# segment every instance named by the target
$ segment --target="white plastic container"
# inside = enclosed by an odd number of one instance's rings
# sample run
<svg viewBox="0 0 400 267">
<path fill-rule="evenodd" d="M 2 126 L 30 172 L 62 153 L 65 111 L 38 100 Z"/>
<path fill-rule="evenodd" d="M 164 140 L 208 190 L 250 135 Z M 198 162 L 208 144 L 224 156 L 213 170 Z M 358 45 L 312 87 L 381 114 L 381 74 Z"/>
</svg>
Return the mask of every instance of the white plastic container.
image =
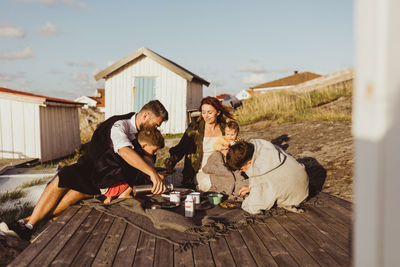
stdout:
<svg viewBox="0 0 400 267">
<path fill-rule="evenodd" d="M 170 194 L 170 202 L 176 203 L 180 203 L 180 198 L 181 200 L 180 193 L 181 192 L 176 191 L 172 191 Z"/>
<path fill-rule="evenodd" d="M 188 217 L 193 217 L 194 215 L 194 205 L 193 196 L 189 195 L 188 195 L 185 200 L 185 216 Z"/>
<path fill-rule="evenodd" d="M 200 204 L 200 192 L 194 192 L 189 195 L 192 195 L 194 202 L 194 204 Z"/>
</svg>

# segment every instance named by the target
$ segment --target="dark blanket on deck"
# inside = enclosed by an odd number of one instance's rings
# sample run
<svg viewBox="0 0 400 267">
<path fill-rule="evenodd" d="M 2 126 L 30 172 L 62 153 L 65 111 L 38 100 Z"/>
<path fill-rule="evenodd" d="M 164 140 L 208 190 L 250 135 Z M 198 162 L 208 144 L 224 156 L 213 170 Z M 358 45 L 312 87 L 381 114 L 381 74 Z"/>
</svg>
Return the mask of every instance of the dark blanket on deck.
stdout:
<svg viewBox="0 0 400 267">
<path fill-rule="evenodd" d="M 95 209 L 109 215 L 123 220 L 133 226 L 153 236 L 167 241 L 178 246 L 182 249 L 186 249 L 192 246 L 202 244 L 215 239 L 221 235 L 225 235 L 231 230 L 235 230 L 242 226 L 258 221 L 262 222 L 263 218 L 285 214 L 285 210 L 278 208 L 271 209 L 263 214 L 257 215 L 251 215 L 242 210 L 239 205 L 235 208 L 223 208 L 220 206 L 211 207 L 205 199 L 198 208 L 203 210 L 195 210 L 195 217 L 189 218 L 184 216 L 184 206 L 166 209 L 150 209 L 150 206 L 155 203 L 162 204 L 164 201 L 159 195 L 142 201 L 135 199 L 119 199 L 113 200 L 111 204 L 104 204 L 100 199 L 90 199 L 82 201 L 81 204 Z"/>
</svg>

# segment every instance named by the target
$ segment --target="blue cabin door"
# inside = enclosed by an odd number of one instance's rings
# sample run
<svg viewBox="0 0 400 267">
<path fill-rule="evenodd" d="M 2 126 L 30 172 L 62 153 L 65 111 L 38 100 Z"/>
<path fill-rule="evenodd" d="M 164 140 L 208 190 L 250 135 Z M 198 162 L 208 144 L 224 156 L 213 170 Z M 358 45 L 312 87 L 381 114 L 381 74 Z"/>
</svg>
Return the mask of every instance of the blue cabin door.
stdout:
<svg viewBox="0 0 400 267">
<path fill-rule="evenodd" d="M 134 82 L 135 89 L 134 96 L 134 111 L 137 112 L 147 103 L 150 101 L 155 99 L 155 78 L 143 77 L 135 77 Z"/>
</svg>

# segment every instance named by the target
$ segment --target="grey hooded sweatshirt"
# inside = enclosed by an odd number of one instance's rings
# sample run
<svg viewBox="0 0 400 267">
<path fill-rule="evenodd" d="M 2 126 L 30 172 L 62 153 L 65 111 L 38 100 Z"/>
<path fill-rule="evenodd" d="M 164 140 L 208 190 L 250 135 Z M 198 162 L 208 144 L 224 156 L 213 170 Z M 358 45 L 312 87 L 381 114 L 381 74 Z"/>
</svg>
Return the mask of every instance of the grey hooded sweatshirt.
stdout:
<svg viewBox="0 0 400 267">
<path fill-rule="evenodd" d="M 252 214 L 256 214 L 263 210 L 267 210 L 273 207 L 275 203 L 280 207 L 285 207 L 297 206 L 307 198 L 309 181 L 304 165 L 300 164 L 291 156 L 286 153 L 280 148 L 267 141 L 260 139 L 253 139 L 249 141 L 253 144 L 255 148 L 250 167 L 246 172 L 249 177 L 249 183 L 250 191 L 249 196 L 242 202 L 242 208 L 246 211 Z"/>
</svg>

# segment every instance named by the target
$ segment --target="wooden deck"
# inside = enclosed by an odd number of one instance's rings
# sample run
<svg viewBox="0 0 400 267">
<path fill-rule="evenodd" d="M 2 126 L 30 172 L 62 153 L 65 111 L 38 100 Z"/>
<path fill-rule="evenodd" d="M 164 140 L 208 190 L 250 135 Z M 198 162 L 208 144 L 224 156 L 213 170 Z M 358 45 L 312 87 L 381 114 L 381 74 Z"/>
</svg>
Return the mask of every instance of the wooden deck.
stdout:
<svg viewBox="0 0 400 267">
<path fill-rule="evenodd" d="M 250 225 L 238 231 L 232 231 L 226 236 L 219 239 L 183 252 L 178 252 L 174 246 L 166 241 L 158 239 L 138 230 L 122 221 L 86 207 L 74 206 L 70 208 L 57 218 L 49 223 L 47 228 L 37 237 L 35 241 L 12 262 L 10 266 L 112 266 L 225 266 L 351 266 L 351 252 L 352 204 L 343 200 L 321 193 L 318 198 L 316 205 L 307 204 L 305 213 L 301 214 L 289 213 L 283 216 L 273 217 L 267 219 L 265 224 L 256 224 Z"/>
</svg>

